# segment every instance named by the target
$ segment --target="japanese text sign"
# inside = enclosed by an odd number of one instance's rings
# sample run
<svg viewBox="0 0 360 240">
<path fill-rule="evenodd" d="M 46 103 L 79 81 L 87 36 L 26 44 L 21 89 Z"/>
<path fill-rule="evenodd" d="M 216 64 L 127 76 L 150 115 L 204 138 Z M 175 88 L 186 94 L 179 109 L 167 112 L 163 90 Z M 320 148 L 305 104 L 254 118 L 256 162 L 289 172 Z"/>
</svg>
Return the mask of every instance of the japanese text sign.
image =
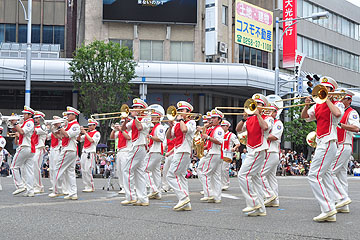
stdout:
<svg viewBox="0 0 360 240">
<path fill-rule="evenodd" d="M 290 26 L 295 21 L 287 21 L 283 23 L 283 32 L 287 28 L 283 38 L 283 67 L 285 68 L 294 67 L 295 57 L 295 52 L 297 48 L 297 24 Z M 283 0 L 283 20 L 289 19 L 293 19 L 297 17 L 297 0 Z"/>
<path fill-rule="evenodd" d="M 269 52 L 272 52 L 273 48 L 272 46 L 273 38 L 273 13 L 270 11 L 261 8 L 243 1 L 236 0 L 236 9 L 235 16 L 236 20 L 235 25 L 235 41 L 236 43 L 251 47 Z"/>
</svg>

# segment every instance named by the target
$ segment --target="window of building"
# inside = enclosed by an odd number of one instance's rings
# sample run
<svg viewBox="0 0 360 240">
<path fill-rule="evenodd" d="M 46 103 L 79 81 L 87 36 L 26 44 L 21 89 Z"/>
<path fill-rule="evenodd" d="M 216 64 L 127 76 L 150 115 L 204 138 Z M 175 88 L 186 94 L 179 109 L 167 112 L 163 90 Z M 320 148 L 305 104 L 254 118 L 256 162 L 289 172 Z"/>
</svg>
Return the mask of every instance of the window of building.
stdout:
<svg viewBox="0 0 360 240">
<path fill-rule="evenodd" d="M 226 25 L 227 27 L 228 23 L 228 6 L 226 6 L 222 5 L 222 24 Z"/>
<path fill-rule="evenodd" d="M 133 40 L 129 40 L 117 39 L 109 39 L 110 41 L 118 43 L 122 46 L 120 47 L 128 47 L 132 52 L 133 50 Z"/>
<path fill-rule="evenodd" d="M 262 51 L 254 48 L 246 47 L 248 46 L 239 45 L 239 63 L 251 64 L 252 65 L 265 68 L 268 68 L 268 54 L 266 51 Z"/>
<path fill-rule="evenodd" d="M 194 58 L 194 51 L 193 42 L 184 42 L 172 41 L 170 45 L 170 60 L 173 61 L 181 61 L 192 62 Z"/>
<path fill-rule="evenodd" d="M 18 42 L 21 43 L 26 43 L 27 41 L 27 25 L 18 25 Z"/>
<path fill-rule="evenodd" d="M 163 61 L 163 41 L 157 41 L 141 40 L 140 43 L 140 60 L 160 61 Z"/>
<path fill-rule="evenodd" d="M 0 24 L 0 43 L 4 42 L 5 38 L 5 25 L 4 24 Z"/>
<path fill-rule="evenodd" d="M 40 25 L 32 25 L 32 43 L 40 43 Z"/>
<path fill-rule="evenodd" d="M 42 39 L 42 43 L 49 43 L 47 44 L 53 43 L 54 36 L 53 35 L 53 26 L 43 26 L 43 32 Z"/>
<path fill-rule="evenodd" d="M 14 24 L 6 24 L 5 27 L 5 42 L 16 42 L 16 25 Z"/>
<path fill-rule="evenodd" d="M 60 44 L 60 48 L 63 49 L 64 49 L 64 37 L 65 39 L 64 27 L 62 26 L 54 26 L 54 42 L 52 43 L 56 44 Z"/>
</svg>

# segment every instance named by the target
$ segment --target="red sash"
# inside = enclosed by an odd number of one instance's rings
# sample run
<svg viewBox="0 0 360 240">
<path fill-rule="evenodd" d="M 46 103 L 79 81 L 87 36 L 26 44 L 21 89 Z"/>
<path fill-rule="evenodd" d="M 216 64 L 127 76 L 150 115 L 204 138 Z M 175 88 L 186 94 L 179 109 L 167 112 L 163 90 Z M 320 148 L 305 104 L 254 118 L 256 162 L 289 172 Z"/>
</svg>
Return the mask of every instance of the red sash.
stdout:
<svg viewBox="0 0 360 240">
<path fill-rule="evenodd" d="M 118 136 L 118 148 L 117 146 L 118 150 L 119 150 L 123 149 L 127 147 L 127 140 L 124 136 L 121 131 L 119 131 Z M 125 133 L 128 133 L 126 130 Z"/>
<path fill-rule="evenodd" d="M 176 123 L 174 130 L 174 133 L 175 137 L 174 142 L 175 148 L 177 148 L 183 144 L 185 138 L 185 134 L 181 131 L 180 126 L 180 122 Z M 186 124 L 188 121 L 183 122 Z"/>
<path fill-rule="evenodd" d="M 216 130 L 217 128 L 221 127 L 221 125 L 217 125 L 215 128 L 214 127 L 212 131 L 211 131 L 209 136 L 213 138 Z M 207 148 L 209 151 L 212 147 L 213 144 L 210 140 L 206 142 Z"/>
<path fill-rule="evenodd" d="M 167 145 L 168 147 L 167 152 L 169 152 L 173 149 L 175 145 L 174 144 L 174 140 L 167 139 Z"/>
<path fill-rule="evenodd" d="M 86 136 L 85 137 L 84 142 L 84 146 L 83 146 L 85 149 L 90 147 L 92 143 L 90 142 Z M 91 138 L 95 135 L 94 134 L 98 132 L 99 131 L 94 130 L 94 131 L 88 133 L 88 134 Z"/>
<path fill-rule="evenodd" d="M 139 131 L 137 127 L 136 126 L 136 122 L 135 124 L 136 119 L 134 119 L 132 125 L 131 124 L 132 134 L 132 142 L 135 142 L 139 137 Z M 142 118 L 137 118 L 141 123 Z"/>
<path fill-rule="evenodd" d="M 264 133 L 260 126 L 258 119 L 256 115 L 253 115 L 248 118 L 246 122 L 246 128 L 248 133 L 247 142 L 247 146 L 253 149 L 254 149 L 262 145 L 263 143 Z M 264 119 L 268 116 L 262 115 L 262 118 Z"/>
<path fill-rule="evenodd" d="M 332 114 L 329 108 L 326 103 L 318 104 L 316 106 L 315 111 L 315 115 L 317 123 L 317 137 L 320 138 L 324 137 L 330 134 L 331 133 L 332 121 Z M 336 102 L 331 102 L 334 103 Z"/>
<path fill-rule="evenodd" d="M 58 146 L 59 144 L 59 139 L 57 139 L 52 133 L 51 135 L 51 148 L 54 148 Z"/>
<path fill-rule="evenodd" d="M 344 143 L 346 138 L 346 133 L 347 131 L 345 129 L 337 127 L 337 131 L 338 143 L 341 144 L 339 143 Z M 340 123 L 346 124 L 348 121 L 348 120 L 350 113 L 353 109 L 354 108 L 348 107 L 345 111 L 345 112 L 341 120 L 340 119 Z"/>
<path fill-rule="evenodd" d="M 223 148 L 227 150 L 230 150 L 230 141 L 232 134 L 233 133 L 229 131 L 225 134 L 223 144 Z"/>
<path fill-rule="evenodd" d="M 70 138 L 64 137 L 62 139 L 62 147 L 64 147 L 68 146 L 69 142 L 70 142 Z M 73 122 L 68 124 L 67 128 L 64 130 L 67 131 L 75 124 L 79 124 L 78 123 L 75 119 Z"/>
<path fill-rule="evenodd" d="M 153 128 L 150 134 L 152 136 L 156 135 L 155 134 L 155 131 L 158 126 L 161 124 L 159 123 L 157 123 Z M 152 138 L 150 138 L 149 143 L 149 149 L 150 149 L 154 142 Z M 161 154 L 163 154 L 163 144 L 161 141 Z"/>
<path fill-rule="evenodd" d="M 33 138 L 35 134 L 36 136 L 35 132 L 35 130 L 33 134 L 31 137 L 31 152 L 34 153 L 35 153 L 35 145 L 33 141 Z M 19 145 L 21 145 L 23 141 L 23 137 L 24 137 L 21 133 L 19 136 Z M 28 121 L 32 121 L 34 124 L 34 120 L 31 118 L 27 120 L 22 124 L 21 128 L 23 128 Z"/>
</svg>

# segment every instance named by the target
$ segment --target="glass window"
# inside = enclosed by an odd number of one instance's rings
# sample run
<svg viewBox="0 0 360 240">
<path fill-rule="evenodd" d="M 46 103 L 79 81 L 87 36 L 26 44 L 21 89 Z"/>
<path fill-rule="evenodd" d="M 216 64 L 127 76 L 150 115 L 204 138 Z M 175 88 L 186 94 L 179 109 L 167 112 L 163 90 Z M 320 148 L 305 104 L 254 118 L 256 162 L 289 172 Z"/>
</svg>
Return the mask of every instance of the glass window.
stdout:
<svg viewBox="0 0 360 240">
<path fill-rule="evenodd" d="M 64 49 L 64 26 L 54 26 L 54 44 L 60 44 L 60 48 L 63 49 Z"/>
<path fill-rule="evenodd" d="M 350 29 L 349 25 L 349 21 L 344 18 L 342 18 L 342 29 L 341 33 L 347 36 L 351 35 L 350 34 L 349 27 Z"/>
<path fill-rule="evenodd" d="M 309 47 L 308 48 L 308 56 L 312 58 L 314 57 L 313 50 L 313 41 L 312 40 L 308 40 Z"/>
<path fill-rule="evenodd" d="M 328 46 L 330 45 L 326 45 L 324 46 L 325 54 L 325 61 L 329 63 L 330 63 L 334 62 L 332 60 L 332 55 L 333 57 L 332 52 L 332 47 Z"/>
<path fill-rule="evenodd" d="M 16 25 L 14 24 L 6 24 L 5 27 L 5 42 L 16 42 Z"/>
<path fill-rule="evenodd" d="M 337 31 L 338 31 L 337 28 L 338 28 L 337 21 L 337 15 L 336 14 L 332 14 L 332 30 Z"/>
<path fill-rule="evenodd" d="M 250 64 L 250 48 L 246 46 L 244 46 L 245 52 L 245 62 L 246 64 Z"/>
<path fill-rule="evenodd" d="M 342 55 L 343 51 L 339 50 L 337 52 L 337 65 L 342 66 Z"/>
<path fill-rule="evenodd" d="M 303 0 L 298 0 L 297 3 L 297 15 L 298 17 L 302 17 L 303 15 Z"/>
<path fill-rule="evenodd" d="M 18 42 L 21 43 L 26 43 L 27 41 L 27 25 L 19 25 L 18 28 Z"/>
<path fill-rule="evenodd" d="M 341 16 L 337 16 L 337 32 L 341 33 L 342 31 L 341 32 L 342 25 L 341 21 L 342 23 L 342 17 Z"/>
<path fill-rule="evenodd" d="M 227 27 L 228 23 L 228 7 L 223 5 L 222 8 L 222 24 L 226 25 Z"/>
<path fill-rule="evenodd" d="M 303 53 L 310 57 L 309 54 L 309 49 L 308 51 L 309 47 L 309 43 L 308 39 L 304 38 L 303 39 Z"/>
<path fill-rule="evenodd" d="M 42 43 L 46 43 L 51 44 L 53 43 L 53 26 L 43 26 L 43 30 Z"/>
<path fill-rule="evenodd" d="M 182 61 L 191 62 L 193 62 L 194 58 L 194 47 L 193 42 L 183 42 L 182 45 Z"/>
<path fill-rule="evenodd" d="M 297 50 L 301 52 L 303 52 L 303 50 L 302 37 L 298 35 L 297 36 Z"/>
<path fill-rule="evenodd" d="M 239 63 L 243 63 L 244 61 L 244 46 L 243 45 L 239 45 Z"/>
<path fill-rule="evenodd" d="M 140 43 L 140 60 L 151 60 L 151 41 L 149 41 L 141 40 Z"/>
<path fill-rule="evenodd" d="M 337 65 L 339 65 L 338 60 L 338 56 L 337 58 L 338 54 L 338 49 L 334 48 L 333 51 L 333 63 Z"/>
<path fill-rule="evenodd" d="M 314 51 L 313 55 L 315 59 L 319 59 L 319 43 L 315 41 L 313 43 L 313 51 Z"/>
<path fill-rule="evenodd" d="M 312 5 L 310 5 L 310 3 L 306 1 L 304 1 L 304 5 L 303 14 L 304 12 L 303 16 L 310 16 L 312 12 Z M 312 21 L 311 19 L 310 21 Z"/>
<path fill-rule="evenodd" d="M 350 36 L 351 38 L 355 38 L 355 24 L 352 22 L 350 22 Z"/>
<path fill-rule="evenodd" d="M 319 44 L 319 60 L 324 61 L 324 44 L 320 43 Z"/>
<path fill-rule="evenodd" d="M 251 65 L 256 65 L 256 49 L 252 48 L 251 49 Z"/>
<path fill-rule="evenodd" d="M 163 42 L 161 41 L 152 41 L 152 60 L 157 61 L 162 61 L 163 59 Z"/>
<path fill-rule="evenodd" d="M 257 61 L 256 66 L 261 67 L 262 67 L 262 55 L 261 50 L 256 50 L 256 57 Z"/>
<path fill-rule="evenodd" d="M 32 25 L 32 43 L 40 43 L 40 25 Z"/>
<path fill-rule="evenodd" d="M 131 50 L 132 52 L 133 48 L 133 40 L 121 40 L 121 43 L 120 43 L 122 47 L 128 47 L 130 51 Z"/>
<path fill-rule="evenodd" d="M 5 29 L 5 25 L 4 24 L 0 24 L 0 43 L 4 42 L 5 38 L 4 29 Z"/>
<path fill-rule="evenodd" d="M 355 71 L 359 72 L 359 67 L 360 63 L 359 60 L 359 56 L 355 56 Z"/>
<path fill-rule="evenodd" d="M 171 54 L 170 59 L 172 61 L 181 61 L 181 42 L 171 42 L 170 46 L 170 50 Z"/>
<path fill-rule="evenodd" d="M 350 55 L 350 65 L 352 70 L 355 70 L 355 55 L 351 54 Z"/>
<path fill-rule="evenodd" d="M 264 51 L 262 51 L 262 58 L 263 68 L 268 68 L 268 53 Z"/>
<path fill-rule="evenodd" d="M 360 40 L 359 35 L 359 25 L 355 23 L 355 34 L 354 32 L 355 36 L 355 39 Z"/>
<path fill-rule="evenodd" d="M 343 51 L 342 58 L 342 66 L 348 68 L 350 68 L 350 54 L 347 52 Z"/>
</svg>

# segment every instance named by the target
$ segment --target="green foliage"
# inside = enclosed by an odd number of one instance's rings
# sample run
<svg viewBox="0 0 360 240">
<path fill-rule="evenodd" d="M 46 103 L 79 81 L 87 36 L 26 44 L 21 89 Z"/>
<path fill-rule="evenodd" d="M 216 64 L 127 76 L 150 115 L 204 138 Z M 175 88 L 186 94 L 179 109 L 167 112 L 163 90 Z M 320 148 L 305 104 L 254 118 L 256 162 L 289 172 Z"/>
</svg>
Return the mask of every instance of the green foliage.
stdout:
<svg viewBox="0 0 360 240">
<path fill-rule="evenodd" d="M 107 43 L 100 41 L 95 41 L 88 45 L 84 45 L 77 49 L 71 62 L 69 69 L 72 73 L 72 78 L 75 89 L 79 91 L 79 110 L 87 117 L 94 113 L 102 113 L 119 111 L 121 104 L 127 101 L 131 92 L 129 81 L 135 77 L 135 69 L 136 63 L 133 59 L 132 52 L 126 47 L 121 47 L 120 44 L 111 42 Z M 110 124 L 106 121 L 102 126 Z M 108 131 L 102 127 L 102 131 Z"/>
<path fill-rule="evenodd" d="M 285 141 L 288 141 L 292 143 L 295 150 L 299 152 L 303 151 L 307 148 L 306 137 L 308 133 L 315 130 L 316 129 L 316 125 L 315 121 L 310 122 L 306 122 L 305 119 L 301 119 L 301 112 L 304 106 L 300 106 L 298 107 L 289 108 L 289 109 L 285 116 L 290 118 L 290 121 L 284 123 L 284 137 Z"/>
</svg>

